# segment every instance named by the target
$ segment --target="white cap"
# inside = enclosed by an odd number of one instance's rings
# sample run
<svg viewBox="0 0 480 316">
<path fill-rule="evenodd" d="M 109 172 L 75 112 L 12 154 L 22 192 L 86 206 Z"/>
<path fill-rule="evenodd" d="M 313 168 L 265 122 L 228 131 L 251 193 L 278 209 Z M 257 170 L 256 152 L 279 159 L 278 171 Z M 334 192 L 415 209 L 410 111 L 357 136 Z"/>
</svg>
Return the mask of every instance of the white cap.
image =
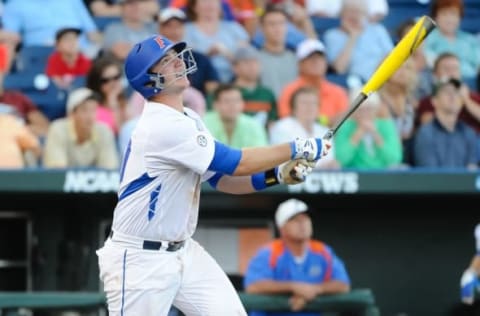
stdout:
<svg viewBox="0 0 480 316">
<path fill-rule="evenodd" d="M 319 40 L 317 39 L 312 39 L 308 38 L 310 39 L 306 39 L 300 43 L 297 47 L 296 52 L 297 59 L 300 61 L 304 59 L 312 54 L 316 52 L 323 54 L 325 53 L 325 47 L 323 43 Z"/>
<path fill-rule="evenodd" d="M 297 199 L 292 198 L 285 201 L 280 204 L 277 209 L 275 216 L 275 221 L 278 228 L 282 227 L 287 221 L 297 214 L 302 213 L 308 211 L 308 207 L 306 203 Z"/>
<path fill-rule="evenodd" d="M 164 23 L 174 18 L 182 21 L 186 21 L 188 19 L 187 18 L 183 10 L 177 8 L 171 7 L 167 7 L 169 8 L 163 9 L 161 10 L 158 17 L 158 21 L 163 24 Z"/>
<path fill-rule="evenodd" d="M 83 87 L 75 90 L 69 93 L 66 105 L 67 109 L 67 113 L 71 113 L 77 106 L 81 104 L 88 99 L 93 98 L 94 96 L 94 92 L 87 88 Z"/>
</svg>

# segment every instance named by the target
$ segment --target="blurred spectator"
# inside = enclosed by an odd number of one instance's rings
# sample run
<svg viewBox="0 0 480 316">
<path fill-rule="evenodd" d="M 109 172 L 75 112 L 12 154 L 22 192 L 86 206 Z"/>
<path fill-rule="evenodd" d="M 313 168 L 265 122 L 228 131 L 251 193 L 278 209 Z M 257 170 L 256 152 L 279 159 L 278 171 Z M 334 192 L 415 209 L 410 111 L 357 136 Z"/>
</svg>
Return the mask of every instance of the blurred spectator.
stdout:
<svg viewBox="0 0 480 316">
<path fill-rule="evenodd" d="M 116 135 L 119 128 L 124 122 L 130 118 L 127 105 L 128 105 L 127 95 L 122 81 L 123 75 L 123 69 L 121 63 L 112 56 L 107 55 L 98 58 L 94 60 L 91 69 L 87 76 L 86 85 L 89 89 L 93 90 L 99 97 L 99 105 L 97 108 L 97 121 L 107 124 Z"/>
<path fill-rule="evenodd" d="M 214 93 L 213 110 L 207 112 L 204 116 L 204 120 L 205 124 L 214 137 L 216 139 L 235 148 L 239 148 L 259 146 L 264 146 L 268 144 L 267 135 L 265 128 L 253 118 L 243 113 L 244 103 L 240 90 L 236 87 L 230 84 L 221 84 Z"/>
<path fill-rule="evenodd" d="M 233 68 L 235 76 L 234 85 L 240 88 L 245 105 L 243 112 L 253 117 L 263 126 L 267 127 L 273 121 L 277 120 L 277 107 L 275 97 L 272 91 L 260 83 L 260 70 L 261 66 L 259 62 L 258 52 L 253 46 L 245 46 L 237 49 L 234 54 L 233 63 Z"/>
<path fill-rule="evenodd" d="M 22 119 L 27 127 L 38 137 L 44 137 L 47 133 L 49 125 L 49 120 L 37 107 L 27 95 L 20 91 L 12 90 L 5 90 L 3 85 L 5 74 L 0 71 L 0 104 L 5 109 L 11 109 L 8 112 L 14 113 Z"/>
<path fill-rule="evenodd" d="M 251 36 L 254 34 L 258 21 L 256 12 L 257 8 L 257 2 L 259 1 L 253 0 L 221 0 L 222 12 L 222 18 L 226 20 L 235 20 L 241 24 Z M 187 0 L 171 0 L 169 6 L 180 9 L 185 9 L 187 4 Z"/>
<path fill-rule="evenodd" d="M 217 72 L 209 58 L 205 55 L 192 48 L 192 53 L 197 65 L 197 71 L 188 75 L 191 86 L 202 92 L 204 96 L 205 96 L 212 92 L 218 87 L 219 81 L 219 77 Z M 185 29 L 186 15 L 182 10 L 175 8 L 166 8 L 161 11 L 158 18 L 158 32 L 169 39 L 174 42 L 182 41 L 185 35 Z"/>
<path fill-rule="evenodd" d="M 98 102 L 93 91 L 87 88 L 80 88 L 71 92 L 68 97 L 67 104 L 67 117 L 55 120 L 51 125 L 47 136 L 43 159 L 43 165 L 48 168 L 87 167 L 94 167 L 112 169 L 118 167 L 118 154 L 113 133 L 106 125 L 96 122 L 95 118 Z"/>
<path fill-rule="evenodd" d="M 362 104 L 342 126 L 337 132 L 334 138 L 336 157 L 343 168 L 378 169 L 398 167 L 402 160 L 402 148 L 400 138 L 395 123 L 391 117 L 382 117 L 380 114 L 380 97 L 375 93 L 369 96 Z M 351 101 L 359 94 L 360 88 L 351 90 L 350 95 Z"/>
<path fill-rule="evenodd" d="M 325 30 L 324 38 L 327 58 L 334 71 L 339 74 L 349 74 L 359 77 L 362 81 L 367 81 L 381 62 L 388 54 L 393 47 L 393 41 L 387 29 L 380 23 L 370 23 L 368 20 L 368 15 L 365 4 L 365 0 L 343 0 L 340 16 L 340 26 Z M 372 46 L 372 39 L 374 39 L 374 43 Z"/>
<path fill-rule="evenodd" d="M 78 36 L 81 32 L 81 29 L 71 28 L 64 28 L 57 31 L 56 38 L 55 51 L 49 56 L 45 71 L 46 75 L 50 77 L 57 86 L 64 89 L 68 89 L 75 78 L 79 76 L 86 76 L 90 69 L 91 65 L 91 60 L 82 53 L 79 48 Z"/>
<path fill-rule="evenodd" d="M 476 227 L 474 233 L 476 244 L 476 253 L 473 257 L 468 268 L 463 272 L 461 279 L 460 285 L 461 293 L 460 292 L 462 303 L 470 305 L 474 303 L 476 292 L 480 292 L 480 222 Z"/>
<path fill-rule="evenodd" d="M 413 59 L 415 67 L 417 73 L 417 77 L 414 94 L 419 101 L 422 98 L 431 94 L 432 80 L 432 72 L 430 67 L 428 67 L 424 50 L 424 41 L 412 53 L 410 59 Z M 397 41 L 400 41 L 410 30 L 416 23 L 416 19 L 406 19 L 399 27 L 396 33 Z"/>
<path fill-rule="evenodd" d="M 263 85 L 271 89 L 274 93 L 276 98 L 279 98 L 282 90 L 286 85 L 297 77 L 298 72 L 297 61 L 295 55 L 291 50 L 287 49 L 286 43 L 287 25 L 288 22 L 286 14 L 283 10 L 271 6 L 266 9 L 260 19 L 260 23 L 261 29 L 265 37 L 265 41 L 259 52 L 259 60 L 261 65 L 260 74 L 260 80 Z"/>
<path fill-rule="evenodd" d="M 307 87 L 303 87 L 296 90 L 292 96 L 290 105 L 292 110 L 291 116 L 281 119 L 273 124 L 269 130 L 269 139 L 271 144 L 278 144 L 288 142 L 297 137 L 302 138 L 307 138 L 312 137 L 319 138 L 323 138 L 328 131 L 327 127 L 318 123 L 317 121 L 319 109 L 317 105 L 322 103 L 318 98 L 318 93 L 315 88 Z M 324 169 L 337 168 L 341 167 L 335 158 L 335 149 L 333 145 L 327 156 L 324 157 L 318 161 L 316 167 Z"/>
<path fill-rule="evenodd" d="M 122 0 L 83 0 L 89 10 L 94 17 L 120 17 L 122 13 L 121 4 Z M 151 22 L 159 11 L 160 7 L 157 0 L 142 0 L 145 11 L 145 20 Z"/>
<path fill-rule="evenodd" d="M 231 62 L 235 49 L 240 46 L 248 44 L 249 39 L 249 35 L 241 25 L 235 21 L 229 21 L 221 19 L 221 0 L 188 0 L 186 8 L 187 16 L 189 20 L 186 24 L 185 41 L 190 44 L 193 49 L 209 56 L 213 64 L 219 75 L 220 81 L 224 83 L 231 81 L 233 76 Z"/>
<path fill-rule="evenodd" d="M 0 72 L 9 72 L 11 68 L 12 63 L 15 58 L 16 49 L 20 41 L 19 37 L 16 33 L 7 31 L 3 27 L 3 20 L 4 2 L 6 1 L 1 1 L 0 4 Z"/>
<path fill-rule="evenodd" d="M 461 81 L 462 79 L 460 71 L 460 62 L 457 56 L 451 53 L 441 53 L 435 61 L 432 74 L 433 76 L 432 83 L 432 87 L 440 80 L 447 78 L 453 78 Z M 471 91 L 468 86 L 462 83 L 462 95 L 464 106 L 461 111 L 460 118 L 475 129 L 480 134 L 480 94 L 475 91 Z M 418 109 L 418 118 L 420 123 L 425 123 L 430 121 L 433 116 L 433 108 L 430 96 L 429 96 L 421 100 Z M 433 92 L 430 89 L 430 94 Z"/>
<path fill-rule="evenodd" d="M 424 42 L 425 53 L 427 57 L 427 61 L 432 65 L 437 56 L 445 52 L 449 52 L 454 54 L 459 58 L 462 78 L 474 78 L 477 74 L 480 68 L 480 43 L 474 35 L 460 29 L 460 23 L 464 13 L 464 6 L 462 0 L 434 0 L 432 6 L 432 10 L 431 14 L 437 23 L 437 27 L 429 35 Z"/>
<path fill-rule="evenodd" d="M 275 10 L 279 10 L 283 12 L 286 18 L 286 32 L 283 45 L 290 50 L 295 51 L 298 45 L 308 37 L 302 30 L 298 29 L 291 20 L 291 16 L 286 12 L 284 6 L 271 5 L 267 5 L 264 12 Z M 264 47 L 266 41 L 264 32 L 262 27 L 257 29 L 257 30 L 251 39 L 251 43 L 255 46 L 260 49 Z M 310 38 L 318 38 L 316 36 Z"/>
<path fill-rule="evenodd" d="M 342 4 L 343 0 L 334 1 L 324 0 L 306 0 L 306 9 L 309 16 L 313 16 L 335 18 L 339 17 L 342 8 Z M 366 0 L 366 9 L 368 17 L 371 22 L 378 22 L 388 15 L 389 5 L 387 0 Z"/>
<path fill-rule="evenodd" d="M 34 133 L 24 124 L 23 120 L 16 115 L 13 109 L 4 107 L 0 104 L 0 169 L 23 168 L 27 166 L 25 156 L 26 152 L 32 152 L 36 158 L 41 155 L 41 147 L 38 139 Z"/>
<path fill-rule="evenodd" d="M 459 119 L 471 127 L 476 131 L 477 139 L 477 156 L 480 161 L 480 94 L 474 91 L 470 90 L 466 84 L 462 83 L 460 93 L 463 105 L 459 115 Z M 433 83 L 436 84 L 439 80 L 443 80 L 447 78 L 453 78 L 461 81 L 460 62 L 457 56 L 451 53 L 442 53 L 437 58 L 434 64 L 433 73 Z M 433 108 L 431 95 L 422 99 L 419 104 L 416 117 L 417 119 L 417 125 L 432 121 L 433 115 Z"/>
<path fill-rule="evenodd" d="M 272 3 L 281 9 L 285 11 L 290 20 L 297 29 L 301 31 L 306 37 L 311 38 L 318 38 L 312 22 L 310 18 L 304 5 L 294 0 L 270 0 L 270 3 Z"/>
<path fill-rule="evenodd" d="M 65 27 L 74 27 L 83 30 L 80 39 L 81 50 L 91 56 L 88 52 L 96 51 L 96 46 L 101 42 L 101 36 L 91 15 L 82 0 L 49 0 L 47 9 L 44 1 L 9 0 L 5 5 L 3 17 L 3 26 L 6 31 L 14 33 L 21 41 L 22 47 L 29 46 L 53 46 L 55 43 L 55 35 L 58 30 Z"/>
<path fill-rule="evenodd" d="M 232 4 L 230 0 L 221 0 L 221 18 L 225 20 L 235 20 L 234 12 Z M 170 0 L 168 6 L 171 7 L 181 9 L 185 11 L 186 11 L 189 4 L 188 3 L 189 0 Z"/>
<path fill-rule="evenodd" d="M 305 86 L 309 86 L 317 88 L 322 105 L 318 104 L 319 110 L 319 119 L 322 124 L 326 126 L 331 126 L 341 117 L 348 107 L 348 97 L 345 89 L 338 85 L 328 81 L 326 78 L 327 66 L 327 61 L 325 55 L 325 48 L 322 42 L 312 39 L 307 39 L 298 46 L 296 53 L 299 72 L 299 77 L 285 86 L 278 102 L 278 113 L 281 118 L 289 116 L 291 112 L 290 101 L 293 94 L 298 88 Z"/>
<path fill-rule="evenodd" d="M 415 165 L 419 167 L 435 167 L 464 168 L 475 169 L 478 161 L 476 154 L 476 138 L 475 131 L 464 122 L 460 121 L 458 117 L 462 107 L 462 99 L 460 90 L 461 86 L 461 82 L 456 79 L 451 78 L 439 81 L 436 85 L 432 98 L 432 102 L 434 109 L 434 118 L 429 122 L 422 125 L 417 132 L 415 136 L 414 153 Z"/>
<path fill-rule="evenodd" d="M 292 312 L 301 311 L 307 303 L 320 295 L 326 295 L 344 293 L 350 291 L 350 279 L 342 259 L 337 256 L 332 247 L 319 240 L 312 239 L 313 232 L 312 221 L 308 212 L 309 208 L 304 202 L 296 199 L 290 199 L 283 202 L 278 206 L 275 216 L 275 223 L 279 233 L 279 238 L 262 247 L 250 261 L 244 279 L 244 284 L 246 293 L 263 294 L 286 294 L 290 296 L 289 302 Z M 287 315 L 283 313 L 263 313 L 259 311 L 253 311 L 248 315 L 253 316 L 270 315 Z M 289 315 L 318 316 L 320 313 L 303 313 L 287 314 Z"/>
<path fill-rule="evenodd" d="M 145 9 L 143 6 L 143 0 L 120 0 L 119 2 L 121 6 L 121 21 L 117 22 L 113 22 L 107 25 L 103 33 L 103 48 L 104 52 L 110 52 L 117 58 L 123 61 L 126 57 L 133 46 L 137 43 L 143 40 L 149 36 L 156 33 L 157 29 L 153 21 L 145 21 Z"/>
<path fill-rule="evenodd" d="M 414 90 L 417 84 L 417 75 L 415 67 L 415 63 L 413 59 L 409 58 L 399 68 L 385 83 L 378 92 L 381 101 L 382 109 L 386 117 L 392 118 L 396 125 L 398 133 L 402 142 L 403 152 L 403 162 L 408 165 L 413 165 L 413 152 L 413 138 L 415 123 L 415 115 L 418 102 L 414 95 Z"/>
</svg>

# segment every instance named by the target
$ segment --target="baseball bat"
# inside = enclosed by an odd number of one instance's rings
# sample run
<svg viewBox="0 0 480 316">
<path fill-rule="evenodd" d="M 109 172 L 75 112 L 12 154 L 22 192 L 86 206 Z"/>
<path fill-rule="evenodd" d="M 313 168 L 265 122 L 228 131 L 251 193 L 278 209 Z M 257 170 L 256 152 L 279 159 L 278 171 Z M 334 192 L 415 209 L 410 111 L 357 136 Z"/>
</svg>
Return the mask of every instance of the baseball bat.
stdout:
<svg viewBox="0 0 480 316">
<path fill-rule="evenodd" d="M 364 85 L 360 93 L 352 102 L 349 110 L 333 128 L 327 131 L 323 139 L 331 139 L 340 127 L 350 116 L 368 97 L 372 93 L 378 90 L 398 69 L 412 54 L 429 34 L 436 26 L 435 22 L 428 16 L 422 16 L 409 31 L 392 50 L 378 67 L 369 79 Z"/>
</svg>

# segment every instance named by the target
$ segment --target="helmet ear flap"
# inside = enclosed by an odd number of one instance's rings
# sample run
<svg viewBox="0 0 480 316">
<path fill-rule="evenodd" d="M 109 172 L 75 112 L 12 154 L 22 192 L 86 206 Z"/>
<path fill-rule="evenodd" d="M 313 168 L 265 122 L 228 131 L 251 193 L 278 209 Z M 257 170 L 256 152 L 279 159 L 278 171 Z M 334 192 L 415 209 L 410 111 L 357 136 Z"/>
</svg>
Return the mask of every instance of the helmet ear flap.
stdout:
<svg viewBox="0 0 480 316">
<path fill-rule="evenodd" d="M 161 91 L 165 86 L 164 81 L 165 83 L 165 79 L 163 75 L 157 74 L 149 74 L 149 79 L 150 79 L 145 85 L 145 86 L 150 88 L 154 88 L 154 93 L 157 93 Z"/>
</svg>

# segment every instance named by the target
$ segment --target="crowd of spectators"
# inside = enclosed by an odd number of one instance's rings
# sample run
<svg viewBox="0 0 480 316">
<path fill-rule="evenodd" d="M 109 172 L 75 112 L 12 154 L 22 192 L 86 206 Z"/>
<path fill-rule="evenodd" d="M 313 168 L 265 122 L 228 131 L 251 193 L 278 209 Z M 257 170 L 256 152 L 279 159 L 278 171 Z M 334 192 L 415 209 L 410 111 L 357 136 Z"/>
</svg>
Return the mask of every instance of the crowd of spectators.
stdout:
<svg viewBox="0 0 480 316">
<path fill-rule="evenodd" d="M 289 141 L 297 137 L 321 137 L 342 118 L 348 109 L 350 101 L 397 42 L 415 24 L 417 16 L 412 16 L 393 30 L 382 24 L 394 8 L 388 0 L 272 0 L 252 1 L 214 0 L 50 0 L 46 11 L 41 1 L 5 0 L 1 6 L 0 53 L 0 133 L 1 140 L 0 168 L 40 167 L 45 168 L 86 167 L 117 168 L 145 101 L 127 85 L 123 72 L 123 60 L 135 43 L 154 33 L 162 34 L 173 41 L 185 40 L 192 49 L 199 70 L 190 76 L 191 86 L 185 93 L 185 105 L 200 113 L 214 137 L 234 147 L 248 147 Z M 427 13 L 437 22 L 437 27 L 408 61 L 347 120 L 334 138 L 334 148 L 329 157 L 316 166 L 321 169 L 357 168 L 361 169 L 427 167 L 476 169 L 480 161 L 480 95 L 477 83 L 480 66 L 480 33 L 462 30 L 461 21 L 468 7 L 462 0 L 432 0 Z M 322 29 L 313 23 L 314 18 L 336 21 Z M 42 56 L 38 54 L 40 46 L 48 51 Z"/>
</svg>

